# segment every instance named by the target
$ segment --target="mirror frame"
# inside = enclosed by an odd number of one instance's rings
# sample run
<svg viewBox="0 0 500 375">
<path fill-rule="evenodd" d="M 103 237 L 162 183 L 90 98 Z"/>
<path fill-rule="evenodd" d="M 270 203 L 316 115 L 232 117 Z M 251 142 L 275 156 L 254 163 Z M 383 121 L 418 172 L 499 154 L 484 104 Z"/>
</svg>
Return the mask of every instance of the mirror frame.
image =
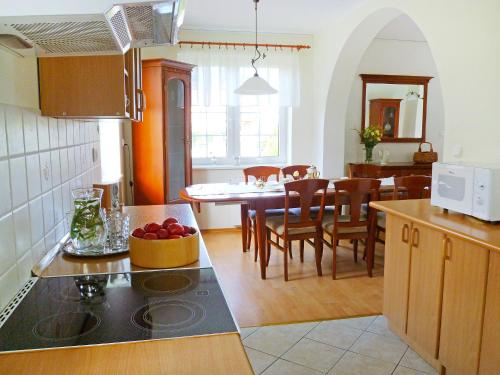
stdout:
<svg viewBox="0 0 500 375">
<path fill-rule="evenodd" d="M 363 132 L 365 128 L 366 100 L 366 87 L 368 83 L 391 84 L 399 84 L 424 85 L 423 111 L 422 118 L 422 136 L 419 138 L 396 138 L 392 139 L 388 138 L 382 138 L 381 143 L 416 143 L 425 142 L 426 138 L 426 122 L 427 106 L 428 82 L 434 77 L 426 76 L 415 76 L 393 75 L 369 74 L 359 74 L 363 82 L 362 91 L 361 132 Z"/>
</svg>

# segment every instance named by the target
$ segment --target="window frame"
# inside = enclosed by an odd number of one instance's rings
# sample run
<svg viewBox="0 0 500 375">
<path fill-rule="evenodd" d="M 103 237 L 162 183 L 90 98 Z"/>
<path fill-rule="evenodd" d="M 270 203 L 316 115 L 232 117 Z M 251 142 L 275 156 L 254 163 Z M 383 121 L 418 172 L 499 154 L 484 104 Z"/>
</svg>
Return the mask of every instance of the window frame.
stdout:
<svg viewBox="0 0 500 375">
<path fill-rule="evenodd" d="M 286 163 L 287 157 L 287 145 L 290 111 L 289 107 L 279 107 L 278 122 L 278 133 L 279 155 L 270 157 L 240 157 L 240 125 L 239 121 L 240 107 L 236 106 L 226 106 L 227 132 L 227 157 L 201 158 L 192 157 L 192 162 L 194 167 L 211 166 L 235 166 L 244 165 L 267 164 L 282 164 Z M 193 142 L 191 142 L 191 147 L 193 147 Z"/>
</svg>

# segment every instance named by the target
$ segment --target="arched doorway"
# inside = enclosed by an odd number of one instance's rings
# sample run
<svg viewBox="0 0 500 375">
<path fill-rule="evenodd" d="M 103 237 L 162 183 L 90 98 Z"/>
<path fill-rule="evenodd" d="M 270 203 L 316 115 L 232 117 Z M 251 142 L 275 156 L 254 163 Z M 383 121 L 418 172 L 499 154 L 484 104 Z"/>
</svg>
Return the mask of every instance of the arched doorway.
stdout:
<svg viewBox="0 0 500 375">
<path fill-rule="evenodd" d="M 359 77 L 360 64 L 378 34 L 391 23 L 397 22 L 398 18 L 406 17 L 409 22 L 414 22 L 400 10 L 393 8 L 385 8 L 372 13 L 356 26 L 346 40 L 339 54 L 334 67 L 327 97 L 323 127 L 323 158 L 322 162 L 324 174 L 330 176 L 344 176 L 346 162 L 353 161 L 352 158 L 359 154 L 360 145 L 355 143 L 353 137 L 355 137 L 354 128 L 359 129 L 360 125 L 360 113 L 349 112 L 359 110 L 360 105 L 353 105 L 357 92 L 353 92 L 353 88 L 357 88 Z M 437 103 L 432 104 L 439 107 L 439 113 L 434 121 L 441 121 L 441 127 L 444 122 L 442 109 L 443 105 L 439 80 L 436 78 L 432 95 L 438 97 Z M 417 75 L 411 71 L 404 71 L 404 67 L 400 67 L 399 71 L 367 71 L 362 73 Z M 411 153 L 408 144 L 403 152 L 401 145 L 397 145 L 394 152 L 396 158 L 401 158 L 406 151 L 408 158 Z M 441 128 L 432 136 L 441 146 L 444 132 Z M 437 69 L 433 63 L 433 69 L 432 76 L 437 77 Z"/>
</svg>

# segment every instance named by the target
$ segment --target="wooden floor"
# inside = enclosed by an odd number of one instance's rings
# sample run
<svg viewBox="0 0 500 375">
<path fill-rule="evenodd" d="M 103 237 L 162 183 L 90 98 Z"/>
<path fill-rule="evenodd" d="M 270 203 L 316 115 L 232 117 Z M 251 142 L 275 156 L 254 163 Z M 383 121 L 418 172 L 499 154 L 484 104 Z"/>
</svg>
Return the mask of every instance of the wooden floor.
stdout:
<svg viewBox="0 0 500 375">
<path fill-rule="evenodd" d="M 289 282 L 283 280 L 283 254 L 277 250 L 273 249 L 267 273 L 267 280 L 261 280 L 258 262 L 254 263 L 253 252 L 242 253 L 240 230 L 205 231 L 203 235 L 211 259 L 231 309 L 239 325 L 245 327 L 342 318 L 378 314 L 382 313 L 383 287 L 383 245 L 377 245 L 377 255 L 375 261 L 374 277 L 370 278 L 366 275 L 366 266 L 362 259 L 363 245 L 359 247 L 359 262 L 354 264 L 351 244 L 342 241 L 338 250 L 337 280 L 331 279 L 332 250 L 325 246 L 322 264 L 323 276 L 319 278 L 316 273 L 313 248 L 306 244 L 304 264 L 300 263 L 298 253 L 298 242 L 294 247 L 294 259 L 289 262 Z"/>
</svg>

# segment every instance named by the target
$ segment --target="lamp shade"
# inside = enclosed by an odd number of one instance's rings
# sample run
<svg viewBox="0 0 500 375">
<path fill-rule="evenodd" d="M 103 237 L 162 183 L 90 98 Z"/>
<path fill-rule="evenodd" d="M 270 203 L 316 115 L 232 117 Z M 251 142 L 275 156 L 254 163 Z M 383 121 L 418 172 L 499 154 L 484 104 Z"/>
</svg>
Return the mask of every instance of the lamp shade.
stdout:
<svg viewBox="0 0 500 375">
<path fill-rule="evenodd" d="M 244 95 L 265 95 L 276 94 L 278 91 L 269 85 L 270 84 L 256 74 L 254 76 L 248 79 L 238 88 L 234 92 L 235 94 Z"/>
</svg>

